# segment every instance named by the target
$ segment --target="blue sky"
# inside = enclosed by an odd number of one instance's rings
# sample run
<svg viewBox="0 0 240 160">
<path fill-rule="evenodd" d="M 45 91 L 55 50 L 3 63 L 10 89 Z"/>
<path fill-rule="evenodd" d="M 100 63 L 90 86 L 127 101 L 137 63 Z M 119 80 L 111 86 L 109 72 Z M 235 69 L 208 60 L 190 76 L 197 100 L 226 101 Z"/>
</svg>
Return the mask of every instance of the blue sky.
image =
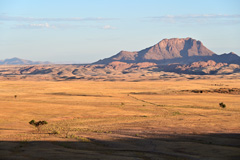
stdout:
<svg viewBox="0 0 240 160">
<path fill-rule="evenodd" d="M 198 40 L 201 40 L 206 47 L 218 54 L 227 53 L 232 51 L 240 55 L 240 0 L 203 0 L 199 1 L 185 0 L 117 0 L 30 0 L 0 0 L 0 59 L 16 57 L 33 60 L 50 61 L 58 63 L 67 62 L 84 63 L 93 62 L 108 57 L 117 53 L 121 50 L 134 51 L 140 50 L 155 44 L 165 38 L 180 38 L 191 37 Z"/>
</svg>

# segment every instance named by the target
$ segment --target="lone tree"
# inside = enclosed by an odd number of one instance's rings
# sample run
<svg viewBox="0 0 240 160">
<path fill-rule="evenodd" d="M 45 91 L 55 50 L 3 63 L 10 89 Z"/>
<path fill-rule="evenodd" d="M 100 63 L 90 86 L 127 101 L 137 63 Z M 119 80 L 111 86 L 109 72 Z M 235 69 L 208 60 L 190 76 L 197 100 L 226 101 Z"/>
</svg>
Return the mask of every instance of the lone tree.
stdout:
<svg viewBox="0 0 240 160">
<path fill-rule="evenodd" d="M 222 101 L 220 104 L 219 102 L 219 106 L 222 108 L 225 108 L 226 107 L 226 103 L 225 105 Z"/>
<path fill-rule="evenodd" d="M 40 131 L 40 127 L 46 124 L 49 124 L 45 121 L 41 121 L 35 122 L 35 120 L 32 120 L 28 123 L 31 125 L 35 126 L 37 128 L 38 132 Z"/>
</svg>

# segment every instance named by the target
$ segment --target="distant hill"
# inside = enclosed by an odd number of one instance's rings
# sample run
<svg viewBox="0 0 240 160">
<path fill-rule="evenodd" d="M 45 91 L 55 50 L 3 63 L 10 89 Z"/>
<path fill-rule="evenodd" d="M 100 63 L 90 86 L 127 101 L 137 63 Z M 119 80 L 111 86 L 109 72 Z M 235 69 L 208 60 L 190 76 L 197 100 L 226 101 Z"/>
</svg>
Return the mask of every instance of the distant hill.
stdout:
<svg viewBox="0 0 240 160">
<path fill-rule="evenodd" d="M 46 62 L 36 61 L 26 60 L 14 57 L 14 58 L 7 59 L 3 60 L 0 60 L 0 65 L 28 65 L 43 64 L 50 64 L 50 62 Z"/>
<path fill-rule="evenodd" d="M 240 57 L 232 52 L 228 54 L 218 55 L 213 52 L 205 47 L 202 42 L 191 38 L 174 38 L 170 39 L 164 39 L 158 43 L 148 48 L 144 49 L 140 51 L 132 52 L 125 51 L 121 51 L 117 54 L 111 57 L 100 60 L 93 64 L 108 64 L 114 61 L 118 61 L 123 62 L 130 63 L 151 62 L 159 64 L 169 64 L 174 63 L 187 64 L 199 61 L 204 61 L 213 60 L 217 62 L 227 63 L 231 63 L 240 64 Z"/>
</svg>

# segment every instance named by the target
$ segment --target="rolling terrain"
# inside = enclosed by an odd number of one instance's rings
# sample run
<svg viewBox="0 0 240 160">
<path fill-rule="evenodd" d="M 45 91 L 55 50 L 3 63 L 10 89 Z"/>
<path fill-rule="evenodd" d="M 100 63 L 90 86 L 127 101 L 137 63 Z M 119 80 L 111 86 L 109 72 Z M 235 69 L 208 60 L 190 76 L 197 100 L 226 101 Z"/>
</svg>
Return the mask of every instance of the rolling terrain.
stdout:
<svg viewBox="0 0 240 160">
<path fill-rule="evenodd" d="M 147 62 L 137 63 L 128 63 L 115 61 L 105 65 L 96 64 L 94 65 L 23 65 L 14 65 L 10 66 L 8 65 L 4 65 L 0 66 L 0 80 L 51 80 L 55 81 L 78 80 L 108 81 L 134 81 L 155 80 L 159 80 L 163 79 L 168 80 L 175 80 L 198 79 L 217 79 L 221 78 L 232 79 L 240 79 L 240 66 L 237 64 L 217 63 L 210 60 L 206 62 L 202 61 L 198 62 L 194 62 L 190 64 L 180 64 L 158 65 L 154 63 Z"/>
</svg>

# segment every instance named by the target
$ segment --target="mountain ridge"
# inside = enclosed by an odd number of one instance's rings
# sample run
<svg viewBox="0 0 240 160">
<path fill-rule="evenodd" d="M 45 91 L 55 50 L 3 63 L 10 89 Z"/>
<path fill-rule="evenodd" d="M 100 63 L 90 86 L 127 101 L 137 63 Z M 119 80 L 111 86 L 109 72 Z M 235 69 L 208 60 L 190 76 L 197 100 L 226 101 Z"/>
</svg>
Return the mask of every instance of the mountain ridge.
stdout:
<svg viewBox="0 0 240 160">
<path fill-rule="evenodd" d="M 240 64 L 240 57 L 232 52 L 228 54 L 217 55 L 217 54 L 205 47 L 201 41 L 188 37 L 186 38 L 178 38 L 164 39 L 154 45 L 139 51 L 130 52 L 128 51 L 121 51 L 115 55 L 108 58 L 103 59 L 93 63 L 94 64 L 108 64 L 114 61 L 117 61 L 129 63 L 150 62 L 161 64 L 169 64 L 174 63 L 187 64 L 192 63 L 198 61 L 205 61 L 212 60 L 217 62 L 226 63 L 233 63 Z"/>
<path fill-rule="evenodd" d="M 0 65 L 30 65 L 45 64 L 51 64 L 50 62 L 46 61 L 45 62 L 39 61 L 34 61 L 23 59 L 21 59 L 16 57 L 12 57 L 14 58 L 9 58 L 2 60 L 0 60 Z"/>
</svg>

